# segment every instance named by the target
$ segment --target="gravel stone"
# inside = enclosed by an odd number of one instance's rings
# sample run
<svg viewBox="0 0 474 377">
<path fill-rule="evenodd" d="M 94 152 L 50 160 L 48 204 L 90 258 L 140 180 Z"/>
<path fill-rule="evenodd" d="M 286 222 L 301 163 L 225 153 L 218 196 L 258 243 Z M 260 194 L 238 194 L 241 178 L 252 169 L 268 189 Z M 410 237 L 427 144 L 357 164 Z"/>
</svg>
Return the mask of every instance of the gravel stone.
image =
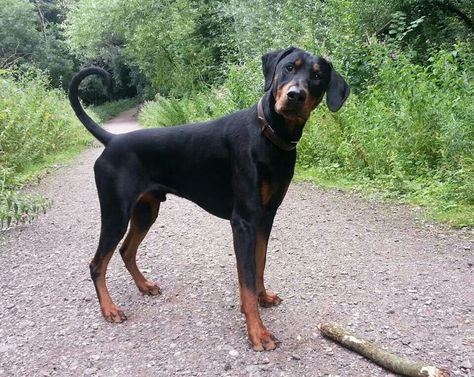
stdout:
<svg viewBox="0 0 474 377">
<path fill-rule="evenodd" d="M 472 368 L 472 364 L 471 364 L 470 360 L 464 360 L 460 365 L 460 367 L 464 369 L 469 370 Z"/>
<path fill-rule="evenodd" d="M 138 266 L 163 289 L 162 296 L 144 298 L 137 290 L 118 253 L 111 259 L 107 279 L 112 297 L 130 319 L 122 324 L 109 324 L 102 319 L 88 267 L 97 246 L 100 224 L 99 208 L 93 173 L 94 162 L 103 149 L 95 144 L 72 162 L 51 172 L 37 185 L 28 189 L 54 199 L 53 207 L 30 225 L 24 225 L 2 232 L 0 236 L 0 375 L 11 377 L 35 376 L 45 374 L 57 376 L 216 376 L 358 376 L 385 377 L 394 375 L 315 333 L 318 322 L 337 322 L 364 338 L 398 354 L 450 369 L 455 376 L 468 377 L 472 371 L 474 328 L 473 231 L 451 229 L 424 221 L 419 210 L 402 206 L 378 203 L 351 192 L 318 189 L 309 184 L 293 183 L 276 217 L 269 245 L 265 275 L 268 289 L 278 293 L 284 301 L 280 306 L 261 310 L 263 322 L 282 343 L 272 352 L 254 352 L 248 344 L 245 321 L 239 310 L 238 282 L 229 223 L 206 213 L 193 203 L 170 195 L 161 208 L 158 219 L 138 251 Z M 137 127 L 128 111 L 108 125 L 115 132 Z"/>
</svg>

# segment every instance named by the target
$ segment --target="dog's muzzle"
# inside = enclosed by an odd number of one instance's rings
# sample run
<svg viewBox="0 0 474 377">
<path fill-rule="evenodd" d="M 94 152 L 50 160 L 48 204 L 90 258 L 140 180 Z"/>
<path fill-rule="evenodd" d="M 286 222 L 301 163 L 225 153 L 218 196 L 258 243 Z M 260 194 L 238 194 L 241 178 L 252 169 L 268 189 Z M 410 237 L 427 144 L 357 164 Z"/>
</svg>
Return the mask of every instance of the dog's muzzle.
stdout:
<svg viewBox="0 0 474 377">
<path fill-rule="evenodd" d="M 297 86 L 291 86 L 288 90 L 286 94 L 287 98 L 287 103 L 291 106 L 296 106 L 304 104 L 304 103 L 306 99 L 307 95 L 306 91 L 302 88 Z"/>
</svg>

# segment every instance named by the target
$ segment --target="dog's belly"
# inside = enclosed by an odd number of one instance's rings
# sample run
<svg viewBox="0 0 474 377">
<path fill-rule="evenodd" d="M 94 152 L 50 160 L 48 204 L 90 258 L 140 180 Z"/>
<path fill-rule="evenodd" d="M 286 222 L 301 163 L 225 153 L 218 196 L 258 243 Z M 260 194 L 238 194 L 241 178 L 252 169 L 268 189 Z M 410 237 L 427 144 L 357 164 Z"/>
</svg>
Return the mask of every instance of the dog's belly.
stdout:
<svg viewBox="0 0 474 377">
<path fill-rule="evenodd" d="M 190 183 L 178 191 L 178 195 L 190 200 L 211 214 L 224 219 L 230 219 L 232 213 L 233 203 L 232 190 L 229 182 L 222 181 L 222 179 L 218 179 L 218 181 L 212 180 L 205 182 L 195 181 L 190 185 Z"/>
<path fill-rule="evenodd" d="M 159 188 L 155 190 L 164 194 L 170 193 L 189 200 L 193 202 L 211 214 L 224 219 L 230 219 L 232 212 L 234 202 L 230 175 L 228 170 L 222 169 L 203 170 L 196 168 L 169 175 L 158 177 L 152 180 L 154 184 L 151 185 Z"/>
<path fill-rule="evenodd" d="M 198 198 L 184 197 L 190 200 L 205 210 L 209 213 L 220 218 L 229 220 L 231 216 L 233 204 L 231 200 L 226 200 L 228 198 L 223 198 L 224 200 L 219 200 L 216 195 L 216 200 L 209 201 L 209 198 Z"/>
</svg>

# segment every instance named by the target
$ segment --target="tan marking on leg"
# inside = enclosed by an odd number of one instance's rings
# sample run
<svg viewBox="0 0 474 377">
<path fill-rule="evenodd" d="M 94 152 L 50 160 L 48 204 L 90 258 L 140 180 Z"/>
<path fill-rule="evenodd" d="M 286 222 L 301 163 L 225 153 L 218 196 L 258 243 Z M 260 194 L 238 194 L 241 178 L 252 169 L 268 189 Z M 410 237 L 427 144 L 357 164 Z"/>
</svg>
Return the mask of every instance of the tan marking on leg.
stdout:
<svg viewBox="0 0 474 377">
<path fill-rule="evenodd" d="M 264 273 L 266 262 L 266 257 L 268 241 L 268 236 L 266 236 L 260 231 L 258 231 L 256 241 L 256 283 L 257 287 L 258 303 L 263 307 L 268 307 L 275 306 L 279 305 L 283 300 L 275 294 L 266 290 L 264 283 Z"/>
<path fill-rule="evenodd" d="M 245 314 L 249 339 L 255 351 L 272 350 L 277 347 L 276 339 L 273 336 L 265 327 L 262 323 L 258 309 L 257 301 L 257 295 L 247 288 L 242 286 L 240 290 L 241 304 L 241 310 L 244 315 Z"/>
<path fill-rule="evenodd" d="M 122 247 L 125 251 L 122 257 L 126 267 L 133 279 L 140 292 L 144 294 L 153 296 L 161 293 L 161 291 L 157 284 L 148 279 L 146 279 L 138 267 L 136 261 L 136 256 L 138 247 L 146 235 L 146 232 L 138 232 L 135 227 L 132 225 Z"/>
<path fill-rule="evenodd" d="M 160 202 L 156 200 L 152 194 L 145 194 L 140 197 L 139 202 L 150 205 L 151 215 L 149 223 L 144 229 L 140 229 L 137 224 L 138 221 L 136 212 L 132 215 L 130 227 L 129 231 L 123 244 L 120 249 L 120 253 L 127 269 L 130 273 L 138 289 L 145 295 L 155 296 L 161 293 L 159 286 L 151 280 L 146 279 L 138 267 L 136 261 L 137 250 L 151 226 L 156 219 L 159 212 Z"/>
<path fill-rule="evenodd" d="M 264 272 L 266 261 L 266 255 L 267 243 L 266 238 L 261 232 L 257 232 L 256 239 L 256 276 L 257 292 L 260 297 L 261 292 L 265 292 L 264 279 Z"/>
<path fill-rule="evenodd" d="M 160 201 L 159 203 L 152 194 L 145 193 L 139 198 L 138 202 L 142 204 L 148 204 L 151 212 L 151 217 L 148 224 L 141 230 L 138 225 L 139 222 L 138 217 L 140 215 L 135 212 L 132 216 L 130 223 L 130 229 L 120 249 L 120 253 L 127 269 L 135 282 L 135 283 L 138 288 L 144 295 L 155 296 L 161 293 L 161 291 L 157 284 L 150 280 L 145 278 L 137 266 L 137 253 L 138 247 L 145 237 L 151 226 L 157 218 L 160 207 Z"/>
<path fill-rule="evenodd" d="M 102 313 L 105 319 L 109 322 L 118 323 L 122 322 L 127 319 L 124 313 L 116 306 L 112 300 L 106 285 L 106 273 L 109 262 L 113 254 L 114 249 L 104 256 L 104 258 L 99 262 L 99 266 L 98 270 L 97 277 L 94 282 L 96 287 L 98 298 Z"/>
</svg>

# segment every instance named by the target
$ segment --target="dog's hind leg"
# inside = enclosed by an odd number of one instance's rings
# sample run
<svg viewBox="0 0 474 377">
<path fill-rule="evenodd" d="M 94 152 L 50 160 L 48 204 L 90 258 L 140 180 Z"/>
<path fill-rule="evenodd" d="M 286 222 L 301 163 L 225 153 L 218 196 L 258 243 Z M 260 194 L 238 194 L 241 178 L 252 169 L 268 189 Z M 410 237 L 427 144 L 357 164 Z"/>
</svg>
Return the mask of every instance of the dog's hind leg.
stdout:
<svg viewBox="0 0 474 377">
<path fill-rule="evenodd" d="M 108 264 L 119 242 L 122 238 L 126 231 L 128 219 L 119 211 L 109 210 L 102 211 L 102 219 L 100 239 L 97 251 L 90 265 L 91 276 L 96 290 L 103 316 L 109 322 L 121 322 L 127 319 L 124 313 L 113 303 L 106 285 L 106 273 Z"/>
<path fill-rule="evenodd" d="M 124 242 L 120 248 L 120 253 L 127 269 L 130 273 L 140 291 L 144 294 L 154 296 L 161 293 L 159 286 L 151 280 L 146 279 L 138 268 L 136 262 L 136 256 L 138 247 L 143 240 L 151 226 L 155 221 L 158 215 L 161 202 L 157 198 L 153 193 L 145 193 L 139 197 L 132 213 L 129 231 Z"/>
<path fill-rule="evenodd" d="M 121 322 L 126 320 L 126 316 L 114 303 L 110 295 L 106 285 L 106 273 L 108 264 L 118 244 L 125 234 L 130 217 L 131 208 L 133 203 L 133 194 L 130 189 L 127 193 L 130 197 L 124 197 L 122 189 L 122 196 L 116 184 L 117 180 L 116 173 L 111 166 L 105 159 L 98 158 L 94 167 L 101 212 L 101 227 L 99 243 L 96 253 L 90 264 L 90 272 L 97 294 L 103 316 L 109 322 Z"/>
</svg>

